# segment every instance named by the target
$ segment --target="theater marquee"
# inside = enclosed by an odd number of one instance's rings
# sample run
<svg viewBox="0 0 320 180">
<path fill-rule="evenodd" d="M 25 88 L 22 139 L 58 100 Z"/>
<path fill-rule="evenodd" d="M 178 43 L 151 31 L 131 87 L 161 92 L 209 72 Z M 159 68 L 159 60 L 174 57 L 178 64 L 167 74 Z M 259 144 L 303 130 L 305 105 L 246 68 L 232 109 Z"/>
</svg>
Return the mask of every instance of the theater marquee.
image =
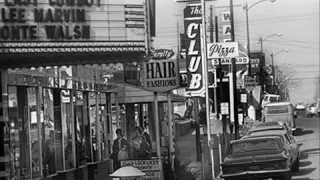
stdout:
<svg viewBox="0 0 320 180">
<path fill-rule="evenodd" d="M 144 8 L 141 0 L 137 0 L 127 1 L 131 4 L 120 4 L 123 2 L 99 0 L 26 0 L 22 1 L 12 0 L 0 0 L 1 7 L 0 10 L 0 41 L 24 41 L 112 41 L 126 41 L 131 40 L 140 41 L 144 40 L 144 27 L 145 23 Z"/>
</svg>

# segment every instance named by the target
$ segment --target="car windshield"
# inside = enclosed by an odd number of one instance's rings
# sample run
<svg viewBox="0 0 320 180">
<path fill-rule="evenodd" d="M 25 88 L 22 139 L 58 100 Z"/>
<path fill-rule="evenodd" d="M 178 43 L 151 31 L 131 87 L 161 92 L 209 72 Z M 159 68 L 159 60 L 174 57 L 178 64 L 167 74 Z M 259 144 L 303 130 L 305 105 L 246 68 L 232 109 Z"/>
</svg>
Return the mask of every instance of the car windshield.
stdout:
<svg viewBox="0 0 320 180">
<path fill-rule="evenodd" d="M 266 139 L 262 140 L 260 139 L 258 140 L 246 141 L 233 143 L 230 148 L 229 154 L 234 154 L 251 152 L 256 151 L 274 150 L 278 150 L 280 149 L 278 143 L 273 139 Z"/>
<path fill-rule="evenodd" d="M 267 108 L 267 114 L 274 114 L 287 113 L 289 112 L 289 108 L 288 107 L 290 106 L 270 106 L 265 108 Z"/>
<path fill-rule="evenodd" d="M 270 97 L 270 102 L 277 102 L 278 101 L 278 97 Z"/>
</svg>

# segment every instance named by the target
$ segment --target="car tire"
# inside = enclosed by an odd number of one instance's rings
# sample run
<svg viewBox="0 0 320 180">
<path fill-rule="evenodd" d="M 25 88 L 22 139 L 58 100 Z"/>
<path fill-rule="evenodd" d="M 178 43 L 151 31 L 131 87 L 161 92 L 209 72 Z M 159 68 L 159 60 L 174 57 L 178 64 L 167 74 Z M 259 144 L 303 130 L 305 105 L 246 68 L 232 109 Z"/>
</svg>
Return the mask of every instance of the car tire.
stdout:
<svg viewBox="0 0 320 180">
<path fill-rule="evenodd" d="M 299 171 L 300 161 L 298 156 L 294 164 L 292 165 L 291 170 L 293 172 L 298 172 Z"/>
</svg>

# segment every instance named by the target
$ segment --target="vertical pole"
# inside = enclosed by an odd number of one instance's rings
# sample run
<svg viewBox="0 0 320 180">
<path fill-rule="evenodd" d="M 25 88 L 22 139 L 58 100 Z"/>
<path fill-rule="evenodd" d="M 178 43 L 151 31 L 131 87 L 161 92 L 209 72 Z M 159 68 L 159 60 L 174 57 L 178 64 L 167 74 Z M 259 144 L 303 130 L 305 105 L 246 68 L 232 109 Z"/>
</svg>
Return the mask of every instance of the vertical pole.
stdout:
<svg viewBox="0 0 320 180">
<path fill-rule="evenodd" d="M 173 131 L 172 127 L 173 122 L 172 107 L 171 95 L 171 91 L 168 91 L 167 94 L 167 99 L 168 107 L 167 105 L 168 111 L 168 124 L 169 128 L 168 126 L 169 132 L 169 155 L 172 171 L 173 169 L 173 158 L 172 154 L 173 150 L 173 139 L 172 135 L 173 135 L 172 131 Z"/>
<path fill-rule="evenodd" d="M 214 42 L 213 31 L 213 7 L 214 6 L 210 5 L 210 43 Z M 218 118 L 218 107 L 217 92 L 217 87 L 215 87 L 213 88 L 214 94 L 214 113 L 216 113 L 216 118 Z M 216 81 L 216 77 L 214 80 Z M 216 73 L 218 72 L 216 71 L 215 71 Z M 216 84 L 218 83 L 216 82 L 215 82 Z"/>
<path fill-rule="evenodd" d="M 238 139 L 239 137 L 239 129 L 238 116 L 237 95 L 236 78 L 236 67 L 235 58 L 232 58 L 232 72 L 233 94 L 234 102 L 233 106 L 234 110 L 234 119 L 235 135 L 235 139 Z M 233 5 L 233 0 L 230 0 L 230 7 L 231 25 L 231 41 L 234 42 L 235 42 L 234 24 L 234 20 Z"/>
<path fill-rule="evenodd" d="M 209 108 L 210 108 L 209 100 L 208 85 L 208 75 L 207 56 L 207 47 L 206 29 L 205 12 L 205 0 L 201 0 L 202 16 L 202 20 L 201 37 L 202 43 L 201 41 L 202 53 L 202 58 L 203 76 L 203 80 L 205 87 L 205 98 L 207 110 L 206 109 L 207 125 L 207 130 L 208 146 L 210 151 L 210 155 L 212 164 L 212 177 L 215 178 L 214 165 L 214 156 L 212 147 L 211 136 L 211 125 Z"/>
<path fill-rule="evenodd" d="M 194 103 L 194 108 L 193 106 L 194 110 L 195 118 L 195 123 L 196 137 L 195 135 L 196 141 L 196 147 L 197 161 L 200 161 L 201 159 L 201 149 L 200 144 L 201 146 L 200 141 L 200 130 L 199 115 L 198 117 L 199 111 L 198 105 L 199 103 L 199 99 L 198 97 L 194 97 L 193 99 Z"/>
<path fill-rule="evenodd" d="M 154 92 L 154 111 L 155 109 L 154 116 L 155 124 L 156 138 L 156 142 L 157 156 L 158 160 L 159 158 L 160 168 L 160 180 L 163 180 L 163 174 L 162 161 L 161 156 L 160 143 L 160 139 L 159 122 L 159 118 L 158 101 L 158 93 L 156 92 Z"/>
<path fill-rule="evenodd" d="M 247 52 L 249 61 L 248 66 L 248 76 L 251 76 L 251 66 L 250 51 L 250 42 L 249 29 L 249 25 L 248 14 L 249 8 L 248 10 L 248 5 L 247 2 L 245 6 L 246 14 L 246 24 L 247 28 L 246 26 L 247 30 Z"/>
<path fill-rule="evenodd" d="M 272 90 L 274 94 L 275 92 L 274 93 L 275 89 L 275 86 L 274 88 L 275 84 L 275 75 L 274 60 L 274 55 L 272 52 L 271 54 L 270 57 L 271 55 L 272 65 L 272 77 L 273 75 L 272 79 L 273 77 L 272 82 Z"/>
<path fill-rule="evenodd" d="M 118 93 L 115 93 L 115 99 L 116 113 L 116 124 L 117 128 L 120 128 L 120 122 L 119 124 L 120 120 L 120 112 L 119 107 L 120 109 L 119 104 L 119 97 Z"/>
</svg>

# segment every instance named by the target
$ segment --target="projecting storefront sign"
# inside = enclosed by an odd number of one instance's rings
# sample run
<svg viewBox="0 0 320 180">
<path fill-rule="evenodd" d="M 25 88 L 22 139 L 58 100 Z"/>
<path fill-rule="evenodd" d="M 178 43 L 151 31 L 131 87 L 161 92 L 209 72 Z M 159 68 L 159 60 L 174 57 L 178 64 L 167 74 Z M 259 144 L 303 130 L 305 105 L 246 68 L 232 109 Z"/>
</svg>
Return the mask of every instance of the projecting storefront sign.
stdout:
<svg viewBox="0 0 320 180">
<path fill-rule="evenodd" d="M 208 43 L 207 46 L 207 57 L 208 59 L 223 58 L 234 58 L 239 57 L 239 50 L 238 43 L 236 42 L 228 42 L 226 43 Z"/>
<path fill-rule="evenodd" d="M 156 59 L 151 59 L 150 61 L 146 62 L 143 63 L 144 75 L 144 87 L 149 90 L 155 92 L 166 92 L 176 88 L 180 86 L 180 81 L 179 66 L 176 58 L 167 59 L 167 57 L 172 57 L 173 55 L 173 51 L 171 50 L 162 49 L 160 50 L 156 50 L 154 54 L 150 56 L 152 57 L 156 57 Z"/>
<path fill-rule="evenodd" d="M 201 44 L 201 40 L 200 35 L 202 23 L 201 12 L 202 14 L 201 5 L 199 4 L 188 4 L 184 11 L 184 18 L 185 30 L 187 37 L 188 45 L 186 55 L 187 77 L 188 83 L 186 95 L 187 94 L 194 97 L 199 96 L 204 96 L 205 88 L 203 82 L 203 74 Z"/>
</svg>

